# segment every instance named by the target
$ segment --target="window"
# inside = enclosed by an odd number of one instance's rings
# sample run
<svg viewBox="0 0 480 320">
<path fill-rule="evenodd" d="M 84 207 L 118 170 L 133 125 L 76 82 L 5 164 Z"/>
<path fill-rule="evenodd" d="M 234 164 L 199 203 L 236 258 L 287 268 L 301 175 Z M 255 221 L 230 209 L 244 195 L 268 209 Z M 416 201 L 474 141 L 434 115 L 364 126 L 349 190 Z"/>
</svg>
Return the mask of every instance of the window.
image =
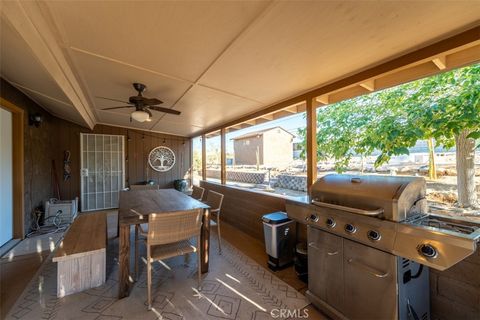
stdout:
<svg viewBox="0 0 480 320">
<path fill-rule="evenodd" d="M 480 96 L 480 64 L 454 70 L 320 108 L 317 111 L 317 136 L 319 160 L 318 165 L 318 177 L 334 172 L 343 172 L 363 174 L 400 175 L 424 176 L 427 184 L 427 199 L 431 213 L 451 215 L 460 215 L 480 221 L 479 215 L 480 155 L 479 145 L 480 131 L 480 113 L 478 107 L 478 100 Z"/>
<path fill-rule="evenodd" d="M 226 141 L 226 174 L 227 184 L 252 190 L 275 193 L 290 196 L 304 196 L 306 192 L 306 163 L 302 153 L 296 152 L 296 147 L 300 142 L 301 133 L 306 126 L 305 112 L 295 113 L 303 107 L 299 106 L 285 116 L 281 110 L 283 117 L 273 120 L 261 118 L 227 128 Z"/>
<path fill-rule="evenodd" d="M 221 140 L 220 131 L 216 131 L 208 134 L 206 136 L 206 180 L 220 183 L 221 167 Z"/>
<path fill-rule="evenodd" d="M 202 178 L 202 139 L 201 137 L 197 137 L 192 139 L 192 161 L 193 159 L 192 168 L 192 184 L 198 186 L 199 186 L 200 181 Z"/>
</svg>

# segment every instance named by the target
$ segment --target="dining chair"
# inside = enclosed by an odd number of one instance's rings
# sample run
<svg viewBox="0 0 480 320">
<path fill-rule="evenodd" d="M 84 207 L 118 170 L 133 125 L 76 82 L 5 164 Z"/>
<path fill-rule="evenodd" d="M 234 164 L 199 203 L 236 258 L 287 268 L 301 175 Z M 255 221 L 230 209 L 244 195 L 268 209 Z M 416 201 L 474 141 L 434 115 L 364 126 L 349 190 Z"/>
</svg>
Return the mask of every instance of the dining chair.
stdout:
<svg viewBox="0 0 480 320">
<path fill-rule="evenodd" d="M 194 185 L 192 188 L 192 192 L 191 197 L 197 200 L 202 201 L 205 191 L 205 189 L 201 187 L 197 186 Z"/>
<path fill-rule="evenodd" d="M 218 239 L 219 253 L 220 255 L 222 251 L 221 246 L 221 238 L 220 217 L 221 209 L 223 201 L 224 195 L 220 193 L 210 190 L 209 190 L 207 194 L 207 198 L 205 202 L 205 203 L 210 206 L 210 208 L 211 220 L 212 220 L 216 223 L 217 229 Z"/>
<path fill-rule="evenodd" d="M 147 296 L 148 310 L 151 310 L 152 302 L 151 290 L 152 284 L 152 263 L 160 260 L 182 255 L 186 255 L 192 253 L 197 253 L 198 261 L 198 288 L 201 284 L 201 274 L 200 237 L 202 222 L 203 209 L 193 209 L 195 210 L 171 212 L 158 214 L 150 214 L 149 217 L 147 238 Z M 196 238 L 196 246 L 189 241 L 193 238 Z"/>
</svg>

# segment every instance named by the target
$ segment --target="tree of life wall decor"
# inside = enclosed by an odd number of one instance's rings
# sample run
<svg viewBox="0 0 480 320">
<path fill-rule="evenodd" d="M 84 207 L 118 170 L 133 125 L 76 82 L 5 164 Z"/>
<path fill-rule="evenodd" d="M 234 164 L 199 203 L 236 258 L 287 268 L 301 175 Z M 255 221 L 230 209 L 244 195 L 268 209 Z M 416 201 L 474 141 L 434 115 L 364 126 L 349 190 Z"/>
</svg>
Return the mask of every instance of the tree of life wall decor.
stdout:
<svg viewBox="0 0 480 320">
<path fill-rule="evenodd" d="M 175 155 L 173 151 L 169 148 L 164 146 L 160 146 L 151 150 L 149 154 L 148 161 L 150 167 L 156 171 L 163 172 L 169 171 L 173 167 L 175 163 Z"/>
</svg>

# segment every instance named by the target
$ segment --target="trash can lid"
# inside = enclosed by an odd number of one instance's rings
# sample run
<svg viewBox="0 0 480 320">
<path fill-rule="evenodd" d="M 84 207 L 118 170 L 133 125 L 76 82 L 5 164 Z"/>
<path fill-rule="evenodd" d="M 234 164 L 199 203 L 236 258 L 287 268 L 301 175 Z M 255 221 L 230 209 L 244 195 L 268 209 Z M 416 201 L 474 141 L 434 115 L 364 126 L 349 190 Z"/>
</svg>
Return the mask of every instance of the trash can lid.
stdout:
<svg viewBox="0 0 480 320">
<path fill-rule="evenodd" d="M 276 212 L 268 214 L 267 214 L 262 217 L 262 219 L 265 223 L 274 224 L 279 224 L 290 221 L 290 220 L 285 212 Z"/>
</svg>

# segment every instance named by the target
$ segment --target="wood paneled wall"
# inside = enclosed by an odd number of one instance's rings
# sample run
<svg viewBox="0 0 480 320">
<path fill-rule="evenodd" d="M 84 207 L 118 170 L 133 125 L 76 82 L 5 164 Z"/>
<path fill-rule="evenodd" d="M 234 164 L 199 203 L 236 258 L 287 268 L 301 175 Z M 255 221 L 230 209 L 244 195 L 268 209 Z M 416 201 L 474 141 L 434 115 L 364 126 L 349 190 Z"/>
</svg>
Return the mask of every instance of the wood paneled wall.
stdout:
<svg viewBox="0 0 480 320">
<path fill-rule="evenodd" d="M 285 212 L 285 198 L 279 196 L 250 191 L 239 188 L 223 185 L 202 180 L 200 184 L 206 191 L 210 190 L 218 192 L 224 195 L 224 199 L 221 212 L 221 220 L 230 224 L 261 241 L 264 242 L 262 216 L 266 214 L 278 211 Z M 297 241 L 306 241 L 306 226 L 297 223 Z"/>
<path fill-rule="evenodd" d="M 92 131 L 64 121 L 57 121 L 57 131 L 62 133 L 54 152 L 55 161 L 58 163 L 57 168 L 59 178 L 63 177 L 63 159 L 65 150 L 71 151 L 71 163 L 72 177 L 67 181 L 60 180 L 61 197 L 65 199 L 71 199 L 80 194 L 80 133 L 89 133 L 115 135 L 121 135 L 125 137 L 125 185 L 136 184 L 142 183 L 152 179 L 158 184 L 160 188 L 172 188 L 174 179 L 189 179 L 190 171 L 190 139 L 171 135 L 161 134 L 105 125 L 97 125 Z M 151 169 L 147 162 L 148 155 L 153 148 L 159 146 L 166 146 L 174 151 L 176 158 L 175 166 L 169 172 L 157 172 Z"/>
<path fill-rule="evenodd" d="M 50 114 L 21 92 L 0 77 L 0 96 L 25 111 L 24 128 L 24 203 L 24 228 L 26 233 L 30 230 L 32 219 L 32 210 L 53 196 L 52 167 L 52 160 L 54 160 L 59 183 L 60 195 L 62 199 L 72 199 L 78 196 L 80 199 L 80 133 L 116 134 L 125 136 L 125 170 L 126 186 L 143 182 L 152 179 L 162 188 L 173 187 L 173 180 L 178 179 L 189 178 L 191 162 L 191 143 L 189 138 L 168 135 L 103 125 L 97 125 L 93 131 L 68 121 L 60 119 Z M 147 158 L 150 151 L 155 147 L 161 145 L 167 146 L 175 152 L 176 158 L 176 164 L 170 171 L 163 173 L 154 171 L 147 165 Z M 66 181 L 63 180 L 63 167 L 64 153 L 67 149 L 71 152 L 71 178 Z M 40 114 L 43 118 L 43 122 L 38 128 L 28 125 L 28 114 Z"/>
</svg>

